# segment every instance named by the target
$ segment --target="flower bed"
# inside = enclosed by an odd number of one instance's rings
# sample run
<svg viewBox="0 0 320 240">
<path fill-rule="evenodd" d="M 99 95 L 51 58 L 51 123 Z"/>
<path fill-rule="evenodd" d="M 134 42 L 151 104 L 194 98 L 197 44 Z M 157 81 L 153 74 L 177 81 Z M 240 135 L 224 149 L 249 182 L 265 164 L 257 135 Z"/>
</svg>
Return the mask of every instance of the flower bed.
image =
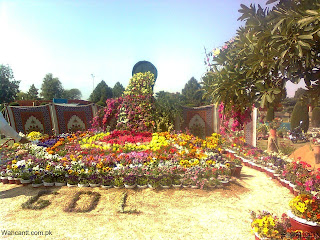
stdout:
<svg viewBox="0 0 320 240">
<path fill-rule="evenodd" d="M 11 149 L 1 149 L 0 156 L 8 161 L 2 167 L 1 176 L 9 176 L 26 179 L 31 179 L 31 183 L 52 182 L 66 182 L 70 185 L 89 184 L 96 186 L 106 184 L 110 186 L 120 184 L 135 185 L 143 178 L 145 184 L 152 183 L 157 186 L 162 185 L 169 187 L 174 183 L 181 183 L 187 186 L 205 189 L 211 189 L 229 181 L 236 165 L 235 159 L 221 153 L 221 146 L 222 140 L 220 135 L 214 134 L 205 140 L 186 134 L 172 134 L 165 132 L 152 134 L 147 132 L 141 133 L 131 132 L 126 130 L 122 131 L 117 130 L 110 133 L 95 133 L 91 132 L 61 135 L 55 138 L 46 136 L 37 140 L 36 144 L 19 145 L 15 144 Z"/>
</svg>

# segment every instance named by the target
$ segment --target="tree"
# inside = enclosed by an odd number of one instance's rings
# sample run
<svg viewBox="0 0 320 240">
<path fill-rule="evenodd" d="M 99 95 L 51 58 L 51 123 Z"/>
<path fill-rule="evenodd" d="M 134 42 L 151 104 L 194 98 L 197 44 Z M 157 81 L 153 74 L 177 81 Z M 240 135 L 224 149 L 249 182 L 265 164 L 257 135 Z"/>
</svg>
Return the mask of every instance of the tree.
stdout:
<svg viewBox="0 0 320 240">
<path fill-rule="evenodd" d="M 308 88 L 305 96 L 316 101 L 320 95 L 320 61 L 318 56 L 320 52 L 320 31 L 318 23 L 320 19 L 319 6 L 319 0 L 271 0 L 267 3 L 278 2 L 271 10 L 263 9 L 258 5 L 257 9 L 254 5 L 246 6 L 242 4 L 239 11 L 242 15 L 239 20 L 245 21 L 245 26 L 239 29 L 235 38 L 227 43 L 221 50 L 207 54 L 208 58 L 212 56 L 214 62 L 209 64 L 209 70 L 203 79 L 207 95 L 212 96 L 215 101 L 224 101 L 227 110 L 237 105 L 239 109 L 252 105 L 258 101 L 262 107 L 276 106 L 278 99 L 277 95 L 282 95 L 287 81 L 298 83 L 302 78 Z"/>
<path fill-rule="evenodd" d="M 20 81 L 14 80 L 14 78 L 12 70 L 9 66 L 0 65 L 0 104 L 4 103 L 8 103 L 14 100 L 16 96 L 19 91 L 19 85 Z"/>
<path fill-rule="evenodd" d="M 302 101 L 298 101 L 295 106 L 293 110 L 290 123 L 291 127 L 291 131 L 300 125 L 300 121 L 302 121 L 301 129 L 302 128 L 306 133 L 309 127 L 309 123 L 308 106 Z"/>
<path fill-rule="evenodd" d="M 28 99 L 28 94 L 24 92 L 20 91 L 21 92 L 17 93 L 15 101 L 16 100 L 28 100 L 29 98 Z"/>
<path fill-rule="evenodd" d="M 49 73 L 44 77 L 43 82 L 41 88 L 41 94 L 40 94 L 44 99 L 45 100 L 51 100 L 54 98 L 62 98 L 64 90 L 60 81 L 59 78 L 54 78 L 52 74 L 53 73 Z"/>
<path fill-rule="evenodd" d="M 298 99 L 304 96 L 304 93 L 305 95 L 307 90 L 302 88 L 298 88 L 295 93 L 294 98 Z"/>
<path fill-rule="evenodd" d="M 192 107 L 196 107 L 200 106 L 204 102 L 202 98 L 203 94 L 202 89 L 200 84 L 193 76 L 185 85 L 184 89 L 182 89 L 182 95 L 185 105 Z"/>
<path fill-rule="evenodd" d="M 74 100 L 77 99 L 81 99 L 82 95 L 81 91 L 78 89 L 74 88 L 69 90 L 64 90 L 63 94 L 63 98 L 68 99 Z"/>
<path fill-rule="evenodd" d="M 182 95 L 179 93 L 173 93 L 162 91 L 156 93 L 156 118 L 155 116 L 156 121 L 157 131 L 169 131 L 174 129 L 175 122 L 177 117 L 183 118 L 182 117 L 182 105 L 184 104 Z"/>
<path fill-rule="evenodd" d="M 121 83 L 119 82 L 117 82 L 114 86 L 112 90 L 113 96 L 113 98 L 116 98 L 122 96 L 123 93 L 125 89 Z"/>
<path fill-rule="evenodd" d="M 39 92 L 38 94 L 38 89 L 36 88 L 34 84 L 32 84 L 29 89 L 27 93 L 28 97 L 27 95 L 28 99 L 33 100 L 38 100 L 38 96 Z"/>
<path fill-rule="evenodd" d="M 105 102 L 106 100 L 107 99 L 112 98 L 112 89 L 106 84 L 104 80 L 102 80 L 96 87 L 91 94 L 89 98 L 90 101 L 96 103 L 100 101 Z"/>
<path fill-rule="evenodd" d="M 319 128 L 320 126 L 320 107 L 315 107 L 312 112 L 311 123 L 313 127 Z"/>
</svg>

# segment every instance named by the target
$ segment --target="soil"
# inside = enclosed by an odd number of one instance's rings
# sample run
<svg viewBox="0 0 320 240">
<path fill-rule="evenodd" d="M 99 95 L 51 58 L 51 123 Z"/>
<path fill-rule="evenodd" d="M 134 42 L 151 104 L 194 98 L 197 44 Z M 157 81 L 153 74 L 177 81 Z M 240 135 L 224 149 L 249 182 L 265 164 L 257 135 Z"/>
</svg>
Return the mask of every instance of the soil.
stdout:
<svg viewBox="0 0 320 240">
<path fill-rule="evenodd" d="M 312 145 L 309 143 L 308 143 L 294 151 L 290 156 L 291 159 L 298 161 L 298 160 L 306 162 L 310 164 L 312 168 L 320 168 L 320 164 L 316 164 L 315 161 L 314 152 L 313 154 Z"/>
<path fill-rule="evenodd" d="M 76 192 L 84 190 L 84 188 L 50 187 L 59 194 L 40 197 L 52 201 L 47 208 L 40 210 L 28 210 L 22 209 L 21 204 L 27 201 L 31 196 L 35 196 L 43 187 L 37 189 L 27 186 L 0 183 L 1 199 L 0 203 L 1 211 L 1 239 L 132 239 L 206 239 L 235 240 L 254 239 L 250 225 L 250 211 L 267 210 L 279 216 L 288 211 L 288 203 L 293 197 L 289 190 L 283 187 L 276 181 L 269 178 L 266 174 L 247 167 L 243 167 L 241 177 L 222 189 L 216 189 L 209 191 L 197 189 L 178 189 L 154 190 L 148 189 L 136 190 L 89 188 L 85 189 L 100 193 L 101 197 L 97 207 L 88 213 L 65 212 L 64 208 L 69 204 Z M 3 230 L 12 231 L 47 231 L 53 234 L 49 236 L 5 236 Z M 119 206 L 123 191 L 127 191 L 128 195 L 126 211 L 135 209 L 138 213 L 133 214 L 125 213 L 119 213 Z M 77 203 L 77 207 L 87 203 L 81 200 Z"/>
</svg>

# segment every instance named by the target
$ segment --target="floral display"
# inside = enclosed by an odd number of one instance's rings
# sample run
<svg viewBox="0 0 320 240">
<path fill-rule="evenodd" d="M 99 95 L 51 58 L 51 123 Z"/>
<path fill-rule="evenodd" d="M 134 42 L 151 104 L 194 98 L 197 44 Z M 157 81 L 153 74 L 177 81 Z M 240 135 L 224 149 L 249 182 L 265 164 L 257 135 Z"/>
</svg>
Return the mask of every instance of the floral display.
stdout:
<svg viewBox="0 0 320 240">
<path fill-rule="evenodd" d="M 150 131 L 152 132 L 155 127 L 154 115 L 155 111 L 155 104 L 153 96 L 153 86 L 155 81 L 154 76 L 150 71 L 145 73 L 136 73 L 130 80 L 129 84 L 123 94 L 123 96 L 115 99 L 108 99 L 106 102 L 106 107 L 100 111 L 93 121 L 93 127 L 100 127 L 104 130 L 112 130 L 116 129 L 123 130 L 132 130 L 140 132 Z"/>
<path fill-rule="evenodd" d="M 30 179 L 32 183 L 40 183 L 67 182 L 68 185 L 87 184 L 123 186 L 123 185 L 150 184 L 156 186 L 171 186 L 174 182 L 202 189 L 222 186 L 223 183 L 230 180 L 234 165 L 230 164 L 233 160 L 226 155 L 222 154 L 221 145 L 223 141 L 219 134 L 214 134 L 204 140 L 189 134 L 163 132 L 159 133 L 141 132 L 122 130 L 116 130 L 108 133 L 98 133 L 90 132 L 60 135 L 55 138 L 39 138 L 36 143 L 25 145 L 16 144 L 8 149 L 1 149 L 2 158 L 7 158 L 7 163 L 2 168 L 2 175 L 18 177 L 25 179 Z"/>
<path fill-rule="evenodd" d="M 313 196 L 309 194 L 300 194 L 290 201 L 289 206 L 294 215 L 313 222 L 320 223 L 320 200 Z"/>
</svg>

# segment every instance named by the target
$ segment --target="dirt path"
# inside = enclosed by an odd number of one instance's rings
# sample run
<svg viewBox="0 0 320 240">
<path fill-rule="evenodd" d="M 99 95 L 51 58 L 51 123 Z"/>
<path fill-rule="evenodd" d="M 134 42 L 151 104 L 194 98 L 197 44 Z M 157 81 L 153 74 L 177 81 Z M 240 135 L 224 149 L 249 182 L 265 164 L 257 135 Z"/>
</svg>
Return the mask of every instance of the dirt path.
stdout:
<svg viewBox="0 0 320 240">
<path fill-rule="evenodd" d="M 1 239 L 143 239 L 215 239 L 220 240 L 255 239 L 250 230 L 250 210 L 268 210 L 280 216 L 288 210 L 288 202 L 293 196 L 289 191 L 263 173 L 243 166 L 241 179 L 233 183 L 225 189 L 218 189 L 211 191 L 192 189 L 174 190 L 176 189 L 154 191 L 150 189 L 128 191 L 128 202 L 129 208 L 139 210 L 141 214 L 124 214 L 118 213 L 119 201 L 124 190 L 116 189 L 107 190 L 96 188 L 87 190 L 101 193 L 101 198 L 96 209 L 87 213 L 67 213 L 62 210 L 70 200 L 74 193 L 84 189 L 76 188 L 72 189 L 67 187 L 54 188 L 60 194 L 44 197 L 52 202 L 45 210 L 23 210 L 20 205 L 31 196 L 36 195 L 39 190 L 31 187 L 25 187 L 0 183 L 1 197 L 0 205 L 1 209 Z M 53 234 L 47 237 L 31 236 L 3 236 L 3 230 L 26 231 L 49 231 Z"/>
</svg>

